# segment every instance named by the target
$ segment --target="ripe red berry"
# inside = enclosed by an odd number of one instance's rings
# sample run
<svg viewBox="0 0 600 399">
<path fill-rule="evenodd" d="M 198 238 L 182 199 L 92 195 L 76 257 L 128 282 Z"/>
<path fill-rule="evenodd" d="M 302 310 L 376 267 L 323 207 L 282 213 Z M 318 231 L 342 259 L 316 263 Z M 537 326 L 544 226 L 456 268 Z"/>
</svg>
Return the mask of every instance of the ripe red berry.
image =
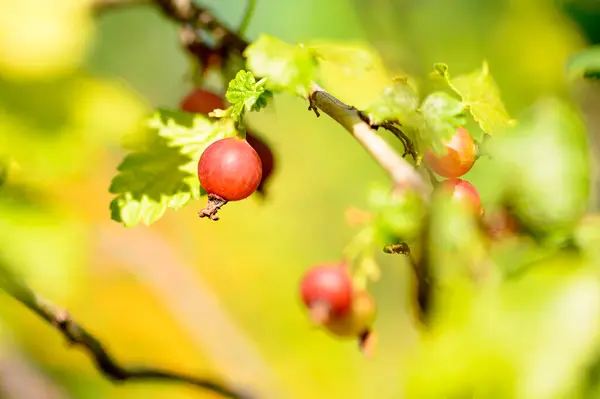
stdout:
<svg viewBox="0 0 600 399">
<path fill-rule="evenodd" d="M 453 199 L 467 204 L 473 208 L 475 212 L 479 215 L 483 213 L 483 210 L 480 197 L 478 191 L 473 185 L 466 181 L 461 179 L 449 179 L 441 182 L 438 189 L 445 191 L 452 196 Z"/>
<path fill-rule="evenodd" d="M 260 183 L 262 175 L 262 168 L 260 158 L 254 149 L 249 145 L 247 141 L 236 137 L 232 137 L 219 140 L 208 146 L 201 156 L 198 165 L 198 174 L 201 185 L 207 193 L 215 195 L 227 201 L 238 201 L 250 196 L 257 188 Z"/>
<path fill-rule="evenodd" d="M 262 194 L 266 194 L 266 186 L 267 182 L 273 171 L 274 165 L 274 156 L 269 145 L 248 130 L 246 134 L 246 139 L 251 146 L 255 149 L 259 156 L 261 160 L 262 164 L 262 179 L 257 189 L 258 192 Z"/>
<path fill-rule="evenodd" d="M 375 319 L 376 311 L 375 301 L 368 291 L 356 291 L 352 300 L 351 310 L 343 316 L 333 317 L 326 321 L 324 325 L 331 333 L 341 337 L 347 337 L 358 338 L 364 334 L 369 332 Z"/>
<path fill-rule="evenodd" d="M 206 115 L 216 109 L 222 109 L 226 108 L 224 101 L 222 97 L 210 91 L 200 88 L 196 88 L 187 95 L 180 103 L 180 109 L 185 112 L 196 113 Z"/>
<path fill-rule="evenodd" d="M 467 130 L 462 127 L 459 127 L 449 141 L 443 144 L 447 152 L 443 155 L 439 156 L 428 150 L 424 157 L 425 161 L 432 170 L 443 177 L 450 178 L 456 178 L 464 175 L 472 168 L 475 162 L 477 151 L 475 143 Z"/>
<path fill-rule="evenodd" d="M 329 318 L 342 316 L 348 312 L 351 308 L 352 302 L 353 289 L 351 277 L 347 269 L 345 264 L 323 264 L 312 268 L 306 272 L 301 282 L 301 296 L 304 303 L 311 311 L 314 321 L 319 322 L 323 322 Z"/>
</svg>

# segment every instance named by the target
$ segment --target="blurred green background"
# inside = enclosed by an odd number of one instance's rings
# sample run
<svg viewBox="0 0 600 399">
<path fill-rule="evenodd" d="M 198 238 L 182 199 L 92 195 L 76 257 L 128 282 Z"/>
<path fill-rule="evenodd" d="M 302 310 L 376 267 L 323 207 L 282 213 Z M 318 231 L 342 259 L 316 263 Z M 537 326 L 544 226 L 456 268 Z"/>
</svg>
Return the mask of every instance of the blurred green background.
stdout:
<svg viewBox="0 0 600 399">
<path fill-rule="evenodd" d="M 255 389 L 262 398 L 402 398 L 399 376 L 405 372 L 403 359 L 418 339 L 409 303 L 410 269 L 400 257 L 379 255 L 383 278 L 371 286 L 378 305 L 378 348 L 373 359 L 364 360 L 354 341 L 339 341 L 311 327 L 299 303 L 298 285 L 301 274 L 314 263 L 337 260 L 357 229 L 348 226 L 344 214 L 347 207 L 366 207 L 368 187 L 374 182 L 388 182 L 384 173 L 343 129 L 326 117 L 315 118 L 301 99 L 277 95 L 272 108 L 251 117 L 251 126 L 271 143 L 277 155 L 277 168 L 270 187 L 271 195 L 264 201 L 254 198 L 227 206 L 218 224 L 197 219 L 196 212 L 204 202 L 193 203 L 178 212 L 170 211 L 153 226 L 127 229 L 110 220 L 108 186 L 123 155 L 118 140 L 131 131 L 151 107 L 175 108 L 191 88 L 189 63 L 178 42 L 178 27 L 149 4 L 114 9 L 92 18 L 84 2 L 25 0 L 0 3 L 0 150 L 19 157 L 8 178 L 31 187 L 31 207 L 1 207 L 0 242 L 8 252 L 28 253 L 19 270 L 35 290 L 65 307 L 124 363 L 157 365 L 219 378 Z M 251 39 L 264 32 L 291 42 L 322 38 L 366 42 L 379 51 L 388 74 L 403 73 L 425 78 L 435 62 L 447 62 L 453 74 L 470 72 L 487 59 L 511 114 L 516 115 L 542 94 L 568 94 L 564 79 L 565 60 L 598 37 L 600 7 L 591 2 L 559 2 L 548 0 L 313 0 L 297 1 L 259 0 L 247 35 Z M 9 398 L 147 398 L 206 398 L 213 397 L 188 387 L 165 384 L 112 384 L 101 377 L 83 352 L 69 349 L 58 333 L 4 294 L 0 298 L 0 384 Z M 358 79 L 332 75 L 328 89 L 342 99 L 359 107 L 386 82 L 383 70 Z M 246 4 L 243 0 L 202 1 L 232 27 L 241 21 Z M 486 178 L 487 159 L 481 159 L 467 177 L 480 191 L 483 201 L 494 182 Z"/>
</svg>

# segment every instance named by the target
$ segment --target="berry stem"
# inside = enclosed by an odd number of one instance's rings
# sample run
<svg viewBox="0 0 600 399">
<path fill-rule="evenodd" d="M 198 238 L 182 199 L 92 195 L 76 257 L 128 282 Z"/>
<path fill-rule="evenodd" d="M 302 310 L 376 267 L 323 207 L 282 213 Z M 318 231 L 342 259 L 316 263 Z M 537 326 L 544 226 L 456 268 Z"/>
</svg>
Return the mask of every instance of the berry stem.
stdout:
<svg viewBox="0 0 600 399">
<path fill-rule="evenodd" d="M 208 201 L 207 205 L 198 212 L 198 216 L 201 218 L 207 217 L 212 220 L 215 221 L 219 220 L 219 217 L 217 215 L 218 210 L 228 202 L 228 201 L 214 194 L 208 194 Z"/>
<path fill-rule="evenodd" d="M 243 36 L 245 33 L 252 18 L 256 5 L 257 1 L 255 0 L 248 0 L 248 2 L 244 17 L 237 31 L 238 36 Z"/>
<path fill-rule="evenodd" d="M 317 301 L 311 305 L 310 310 L 310 318 L 312 322 L 316 325 L 321 325 L 325 323 L 329 320 L 331 311 L 331 306 L 327 302 L 323 301 Z"/>
</svg>

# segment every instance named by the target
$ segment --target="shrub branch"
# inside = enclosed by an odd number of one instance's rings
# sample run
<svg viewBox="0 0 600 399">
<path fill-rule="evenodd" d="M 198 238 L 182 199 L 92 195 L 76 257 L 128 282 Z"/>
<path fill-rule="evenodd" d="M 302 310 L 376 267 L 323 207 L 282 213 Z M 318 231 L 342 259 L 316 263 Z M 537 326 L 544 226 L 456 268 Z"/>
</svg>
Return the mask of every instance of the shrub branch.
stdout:
<svg viewBox="0 0 600 399">
<path fill-rule="evenodd" d="M 73 319 L 68 312 L 59 308 L 33 291 L 20 279 L 9 271 L 8 267 L 0 263 L 0 288 L 38 316 L 50 324 L 64 336 L 69 344 L 80 347 L 90 356 L 96 367 L 105 377 L 113 382 L 167 381 L 188 384 L 220 395 L 225 398 L 238 399 L 251 399 L 249 395 L 237 389 L 229 388 L 208 378 L 202 378 L 153 367 L 126 367 L 120 364 L 106 349 L 102 343 Z"/>
</svg>

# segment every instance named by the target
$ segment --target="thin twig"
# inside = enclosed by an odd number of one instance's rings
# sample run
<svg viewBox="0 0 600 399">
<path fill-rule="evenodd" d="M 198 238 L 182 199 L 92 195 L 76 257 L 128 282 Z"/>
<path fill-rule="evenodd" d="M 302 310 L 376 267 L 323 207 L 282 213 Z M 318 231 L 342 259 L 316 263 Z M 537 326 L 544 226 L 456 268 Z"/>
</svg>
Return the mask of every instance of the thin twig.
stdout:
<svg viewBox="0 0 600 399">
<path fill-rule="evenodd" d="M 85 350 L 94 362 L 97 368 L 106 377 L 113 382 L 136 381 L 148 381 L 155 380 L 185 383 L 219 394 L 224 397 L 234 399 L 250 399 L 249 395 L 235 389 L 230 389 L 208 378 L 200 378 L 157 368 L 143 367 L 125 367 L 121 365 L 108 353 L 103 344 L 81 326 L 64 310 L 60 309 L 34 292 L 20 279 L 16 276 L 4 265 L 0 263 L 0 287 L 4 291 L 54 327 L 65 337 L 70 344 L 79 346 Z"/>
<path fill-rule="evenodd" d="M 237 34 L 242 37 L 245 33 L 251 21 L 257 2 L 257 0 L 248 0 L 248 2 L 246 10 L 244 14 L 244 17 L 238 29 Z"/>
<path fill-rule="evenodd" d="M 378 126 L 391 132 L 403 143 L 405 150 L 404 156 L 407 155 L 411 155 L 414 160 L 416 160 L 418 155 L 412 141 L 394 122 L 385 121 Z"/>
<path fill-rule="evenodd" d="M 395 151 L 383 138 L 376 134 L 375 130 L 361 117 L 361 113 L 354 107 L 345 104 L 314 83 L 309 94 L 310 108 L 319 116 L 318 110 L 322 111 L 331 117 L 353 135 L 391 177 L 397 189 L 403 189 L 410 188 L 415 190 L 425 198 L 428 198 L 429 190 L 422 178 L 415 168 Z"/>
<path fill-rule="evenodd" d="M 207 9 L 198 5 L 192 0 L 154 0 L 155 3 L 160 6 L 165 15 L 177 22 L 190 25 L 198 29 L 202 29 L 209 32 L 214 36 L 215 40 L 220 41 L 222 46 L 242 52 L 247 47 L 249 43 L 217 18 Z"/>
</svg>

